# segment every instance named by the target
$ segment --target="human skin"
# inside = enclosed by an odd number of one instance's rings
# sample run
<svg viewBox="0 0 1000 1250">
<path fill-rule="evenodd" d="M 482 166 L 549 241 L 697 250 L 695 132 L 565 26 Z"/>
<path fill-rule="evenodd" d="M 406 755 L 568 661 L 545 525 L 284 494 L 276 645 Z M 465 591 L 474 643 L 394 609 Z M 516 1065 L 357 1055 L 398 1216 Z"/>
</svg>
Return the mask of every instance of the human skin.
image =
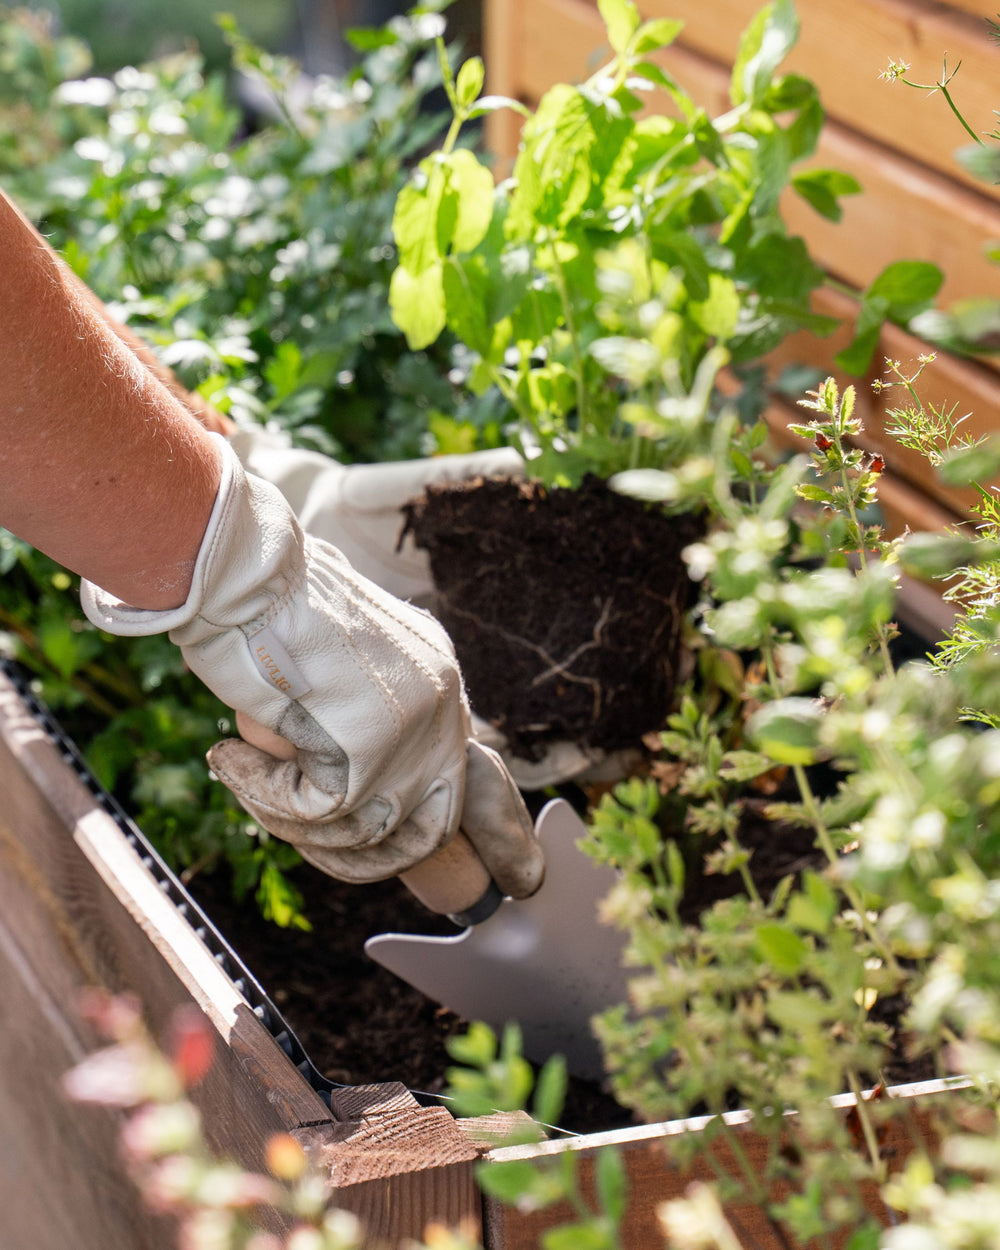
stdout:
<svg viewBox="0 0 1000 1250">
<path fill-rule="evenodd" d="M 218 489 L 220 470 L 217 449 L 207 430 L 126 343 L 123 333 L 9 200 L 0 191 L 0 525 L 133 607 L 162 610 L 182 605 L 189 591 L 194 564 Z"/>
</svg>

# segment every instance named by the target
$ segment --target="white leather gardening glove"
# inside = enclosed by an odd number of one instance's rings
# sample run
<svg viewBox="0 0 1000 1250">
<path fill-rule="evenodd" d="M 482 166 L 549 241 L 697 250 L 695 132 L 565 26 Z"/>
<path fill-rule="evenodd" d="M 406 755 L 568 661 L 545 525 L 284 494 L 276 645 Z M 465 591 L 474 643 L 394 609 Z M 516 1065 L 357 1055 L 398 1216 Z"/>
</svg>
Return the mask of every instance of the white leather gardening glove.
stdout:
<svg viewBox="0 0 1000 1250">
<path fill-rule="evenodd" d="M 259 427 L 239 430 L 229 439 L 246 470 L 277 486 L 292 508 L 305 531 L 337 547 L 357 571 L 394 596 L 425 604 L 434 592 L 427 554 L 409 539 L 400 547 L 404 505 L 420 496 L 429 483 L 465 480 L 481 476 L 523 477 L 524 467 L 520 455 L 512 448 L 387 463 L 344 466 L 323 454 L 293 447 L 286 435 Z"/>
<path fill-rule="evenodd" d="M 209 753 L 210 767 L 265 829 L 295 845 L 304 858 L 332 876 L 355 883 L 393 877 L 429 857 L 462 828 L 502 892 L 519 898 L 531 894 L 540 884 L 544 864 L 523 802 L 498 756 L 471 738 L 468 708 L 450 640 L 433 617 L 385 593 L 355 571 L 336 548 L 303 532 L 279 490 L 246 473 L 222 438 L 223 480 L 198 556 L 189 597 L 183 606 L 165 612 L 131 608 L 86 581 L 80 594 L 86 615 L 99 627 L 115 634 L 142 635 L 168 631 L 194 673 L 225 703 L 297 747 L 296 758 L 281 760 L 238 739 L 217 743 Z"/>
<path fill-rule="evenodd" d="M 426 605 L 432 605 L 433 582 L 426 553 L 409 540 L 397 551 L 403 524 L 402 506 L 419 496 L 427 485 L 484 476 L 523 477 L 525 464 L 513 448 L 389 463 L 344 466 L 322 454 L 293 447 L 286 434 L 256 427 L 240 429 L 229 439 L 246 469 L 277 486 L 292 508 L 304 530 L 342 550 L 356 570 L 390 593 Z M 538 790 L 570 781 L 614 780 L 624 776 L 635 759 L 563 742 L 552 744 L 536 762 L 510 754 L 504 734 L 472 713 L 473 737 L 500 753 L 515 782 L 524 791 Z"/>
</svg>

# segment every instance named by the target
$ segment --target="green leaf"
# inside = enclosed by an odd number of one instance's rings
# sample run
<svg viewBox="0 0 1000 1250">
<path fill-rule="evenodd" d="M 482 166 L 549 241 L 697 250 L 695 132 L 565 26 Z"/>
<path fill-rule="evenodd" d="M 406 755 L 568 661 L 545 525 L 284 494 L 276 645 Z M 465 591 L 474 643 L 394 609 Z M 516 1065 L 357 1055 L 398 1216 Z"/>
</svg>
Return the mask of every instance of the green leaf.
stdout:
<svg viewBox="0 0 1000 1250">
<path fill-rule="evenodd" d="M 639 56 L 665 47 L 673 43 L 683 29 L 684 21 L 677 19 L 660 18 L 646 21 L 639 28 L 632 47 L 633 55 Z"/>
<path fill-rule="evenodd" d="M 538 1076 L 532 1106 L 533 1118 L 543 1125 L 556 1125 L 562 1112 L 568 1087 L 568 1071 L 566 1063 L 562 1056 L 556 1055 L 547 1060 Z"/>
<path fill-rule="evenodd" d="M 747 728 L 749 736 L 756 745 L 778 763 L 792 765 L 808 765 L 820 758 L 819 744 L 824 712 L 817 700 L 791 696 L 763 706 L 750 718 Z"/>
<path fill-rule="evenodd" d="M 673 231 L 657 239 L 657 254 L 670 265 L 678 265 L 683 271 L 685 286 L 689 298 L 696 300 L 706 300 L 709 294 L 710 266 L 703 249 L 688 231 Z"/>
<path fill-rule="evenodd" d="M 79 621 L 53 615 L 45 618 L 39 626 L 36 635 L 42 654 L 63 678 L 71 676 L 100 653 L 103 644 L 97 631 L 89 628 L 81 628 Z"/>
<path fill-rule="evenodd" d="M 740 260 L 738 272 L 740 281 L 745 283 L 762 297 L 805 301 L 811 292 L 823 281 L 824 271 L 812 259 L 802 238 L 770 233 L 756 242 Z"/>
<path fill-rule="evenodd" d="M 874 280 L 865 294 L 865 300 L 874 295 L 888 301 L 891 317 L 903 317 L 912 306 L 925 304 L 936 296 L 944 282 L 944 274 L 938 266 L 929 262 L 909 260 L 904 260 L 891 263 Z"/>
<path fill-rule="evenodd" d="M 809 955 L 809 946 L 801 936 L 790 929 L 778 923 L 760 925 L 755 934 L 755 943 L 760 954 L 777 972 L 787 975 L 794 975 L 802 969 Z"/>
<path fill-rule="evenodd" d="M 456 1035 L 447 1040 L 446 1047 L 449 1055 L 458 1062 L 463 1063 L 471 1067 L 485 1067 L 495 1059 L 498 1047 L 496 1035 L 486 1024 L 480 1021 L 473 1021 L 465 1033 Z"/>
<path fill-rule="evenodd" d="M 1000 471 L 1000 436 L 995 435 L 973 445 L 956 448 L 946 452 L 938 469 L 941 480 L 949 486 L 963 486 L 978 482 L 991 481 Z"/>
<path fill-rule="evenodd" d="M 301 350 L 297 343 L 289 339 L 280 343 L 265 368 L 264 375 L 272 389 L 274 401 L 279 401 L 294 393 L 299 388 L 303 360 Z"/>
<path fill-rule="evenodd" d="M 632 122 L 613 107 L 565 84 L 559 84 L 544 95 L 533 118 L 524 125 L 520 150 L 513 172 L 514 190 L 511 195 L 505 226 L 508 239 L 534 243 L 540 226 L 561 227 L 575 219 L 593 194 L 599 201 L 614 172 L 630 168 Z"/>
<path fill-rule="evenodd" d="M 476 101 L 483 86 L 485 78 L 485 70 L 482 58 L 475 56 L 464 62 L 458 73 L 456 81 L 456 96 L 460 105 L 464 108 L 469 108 Z"/>
<path fill-rule="evenodd" d="M 620 1243 L 604 1222 L 596 1219 L 585 1219 L 578 1222 L 558 1227 L 543 1233 L 539 1244 L 542 1250 L 615 1250 Z"/>
<path fill-rule="evenodd" d="M 688 307 L 693 320 L 707 334 L 723 342 L 729 338 L 735 331 L 741 307 L 741 300 L 733 280 L 719 273 L 711 273 L 709 279 L 709 295 L 705 301 L 693 301 Z"/>
<path fill-rule="evenodd" d="M 443 244 L 440 237 L 439 216 L 446 189 L 445 168 L 441 162 L 425 161 L 421 165 L 417 175 L 401 191 L 396 201 L 392 226 L 401 264 L 416 276 L 439 261 L 446 252 L 452 234 L 449 229 Z"/>
<path fill-rule="evenodd" d="M 854 376 L 862 376 L 868 369 L 878 344 L 883 324 L 890 311 L 889 301 L 883 297 L 869 295 L 864 300 L 861 306 L 853 337 L 849 345 L 835 355 L 835 361 L 845 372 Z"/>
<path fill-rule="evenodd" d="M 727 781 L 745 782 L 773 769 L 773 760 L 768 756 L 745 750 L 734 750 L 725 752 L 721 760 L 720 775 Z"/>
<path fill-rule="evenodd" d="M 530 1203 L 530 1209 L 536 1209 L 558 1199 L 562 1191 L 552 1192 L 553 1187 L 529 1160 L 508 1160 L 488 1164 L 476 1170 L 476 1179 L 484 1192 L 508 1205 L 517 1206 Z"/>
<path fill-rule="evenodd" d="M 947 578 L 966 568 L 1000 561 L 1000 543 L 993 541 L 946 532 L 942 533 L 918 533 L 907 537 L 897 550 L 900 565 L 903 571 L 920 578 Z"/>
<path fill-rule="evenodd" d="M 276 865 L 267 863 L 262 868 L 256 894 L 256 898 L 264 918 L 272 921 L 280 927 L 311 932 L 312 926 L 302 911 L 303 899 L 301 894 L 288 880 Z"/>
<path fill-rule="evenodd" d="M 876 1222 L 869 1222 L 856 1230 L 849 1238 L 845 1245 L 844 1250 L 878 1250 L 882 1243 L 882 1237 L 884 1230 Z"/>
<path fill-rule="evenodd" d="M 600 1211 L 617 1225 L 623 1218 L 627 1207 L 628 1178 L 622 1157 L 618 1150 L 606 1147 L 598 1152 L 595 1165 L 595 1185 Z"/>
<path fill-rule="evenodd" d="M 862 188 L 855 178 L 841 171 L 826 169 L 815 169 L 796 174 L 791 179 L 793 188 L 822 216 L 837 223 L 842 219 L 843 211 L 839 203 L 839 196 L 859 194 Z"/>
<path fill-rule="evenodd" d="M 480 243 L 488 231 L 492 217 L 495 187 L 493 176 L 489 169 L 480 163 L 474 153 L 466 149 L 457 149 L 447 159 L 446 167 L 447 173 L 448 196 L 456 201 L 450 236 L 446 242 L 457 253 L 471 251 Z"/>
<path fill-rule="evenodd" d="M 640 16 L 636 5 L 630 0 L 598 0 L 598 7 L 607 29 L 609 41 L 614 52 L 620 55 L 625 52 L 633 36 L 639 28 Z"/>
<path fill-rule="evenodd" d="M 804 891 L 791 894 L 786 912 L 787 919 L 796 929 L 805 929 L 820 935 L 827 933 L 838 910 L 837 896 L 832 886 L 823 878 L 812 872 L 808 872 L 803 876 Z"/>
<path fill-rule="evenodd" d="M 736 106 L 748 103 L 756 106 L 761 103 L 770 87 L 775 71 L 795 44 L 798 37 L 799 23 L 791 0 L 774 0 L 760 10 L 743 33 L 732 73 L 730 92 L 731 102 Z"/>
<path fill-rule="evenodd" d="M 439 337 L 446 325 L 446 315 L 443 282 L 443 265 L 439 262 L 415 275 L 401 265 L 395 270 L 390 281 L 389 302 L 395 324 L 405 333 L 408 345 L 413 351 L 427 347 Z"/>
<path fill-rule="evenodd" d="M 806 483 L 797 487 L 797 495 L 801 498 L 827 505 L 833 505 L 835 498 L 832 492 L 814 484 Z"/>
</svg>

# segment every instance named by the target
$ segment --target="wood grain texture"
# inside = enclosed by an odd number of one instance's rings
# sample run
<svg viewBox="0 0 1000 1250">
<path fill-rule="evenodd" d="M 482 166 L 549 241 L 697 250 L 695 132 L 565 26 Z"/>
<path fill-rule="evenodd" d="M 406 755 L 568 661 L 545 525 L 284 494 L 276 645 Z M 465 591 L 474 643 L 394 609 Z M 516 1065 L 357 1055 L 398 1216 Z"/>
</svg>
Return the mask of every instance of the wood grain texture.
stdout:
<svg viewBox="0 0 1000 1250">
<path fill-rule="evenodd" d="M 640 1250 L 663 1245 L 663 1237 L 656 1210 L 663 1201 L 682 1196 L 692 1180 L 714 1181 L 719 1170 L 732 1177 L 739 1175 L 735 1156 L 720 1136 L 711 1143 L 711 1160 L 702 1152 L 689 1167 L 679 1168 L 670 1159 L 670 1143 L 688 1134 L 703 1134 L 708 1124 L 707 1118 L 662 1123 L 538 1145 L 500 1148 L 487 1157 L 496 1161 L 533 1160 L 568 1154 L 577 1158 L 584 1191 L 592 1193 L 594 1161 L 601 1149 L 618 1149 L 627 1169 L 630 1199 L 622 1235 L 623 1245 Z M 892 1169 L 898 1168 L 918 1144 L 934 1142 L 936 1108 L 956 1093 L 940 1081 L 892 1088 L 890 1095 L 907 1104 L 905 1113 L 886 1122 L 882 1150 Z M 485 1198 L 486 1250 L 536 1250 L 543 1231 L 571 1218 L 566 1206 L 534 1212 L 511 1209 Z M 725 1209 L 742 1244 L 757 1250 L 787 1250 L 757 1205 L 732 1204 Z M 759 1175 L 769 1148 L 766 1139 L 754 1132 L 749 1112 L 732 1112 L 724 1118 L 739 1135 L 741 1148 Z M 862 1187 L 865 1205 L 878 1219 L 887 1217 L 874 1186 Z M 851 1095 L 842 1095 L 832 1101 L 847 1113 L 855 1103 Z M 785 1194 L 775 1187 L 771 1196 L 779 1201 Z"/>
<path fill-rule="evenodd" d="M 253 1168 L 261 1167 L 266 1142 L 274 1132 L 295 1132 L 306 1142 L 321 1142 L 329 1181 L 338 1201 L 372 1223 L 365 1250 L 395 1249 L 420 1235 L 428 1219 L 480 1219 L 471 1171 L 476 1153 L 442 1108 L 424 1109 L 400 1086 L 361 1087 L 336 1092 L 332 1114 L 300 1075 L 142 863 L 114 821 L 99 806 L 38 726 L 7 679 L 0 675 L 0 790 L 6 798 L 0 820 L 0 993 L 6 1024 L 0 1032 L 0 1161 L 0 1210 L 4 1211 L 2 1250 L 106 1250 L 110 1246 L 166 1250 L 162 1226 L 140 1207 L 116 1158 L 114 1125 L 107 1113 L 66 1103 L 58 1079 L 96 1043 L 76 1007 L 80 987 L 97 985 L 138 995 L 153 1032 L 163 1037 L 176 1006 L 194 1002 L 205 1012 L 218 1034 L 215 1062 L 195 1094 L 212 1148 Z M 264 1223 L 281 1227 L 276 1216 Z"/>
<path fill-rule="evenodd" d="M 442 1107 L 422 1108 L 402 1084 L 389 1083 L 333 1092 L 332 1103 L 339 1122 L 312 1126 L 292 1133 L 337 1192 L 338 1205 L 358 1215 L 366 1230 L 366 1250 L 394 1249 L 416 1236 L 430 1223 L 470 1228 L 478 1235 L 482 1218 L 480 1199 L 471 1168 L 481 1152 L 468 1142 L 450 1114 Z"/>
<path fill-rule="evenodd" d="M 118 1119 L 105 1109 L 73 1107 L 65 1098 L 59 1084 L 61 1075 L 86 1054 L 85 1044 L 66 1015 L 65 1006 L 36 978 L 33 956 L 7 924 L 6 917 L 0 915 L 0 989 L 4 1018 L 0 1036 L 0 1209 L 0 1241 L 6 1250 L 105 1250 L 114 1245 L 135 1250 L 174 1250 L 176 1242 L 169 1222 L 149 1216 L 120 1164 L 117 1148 Z"/>
</svg>

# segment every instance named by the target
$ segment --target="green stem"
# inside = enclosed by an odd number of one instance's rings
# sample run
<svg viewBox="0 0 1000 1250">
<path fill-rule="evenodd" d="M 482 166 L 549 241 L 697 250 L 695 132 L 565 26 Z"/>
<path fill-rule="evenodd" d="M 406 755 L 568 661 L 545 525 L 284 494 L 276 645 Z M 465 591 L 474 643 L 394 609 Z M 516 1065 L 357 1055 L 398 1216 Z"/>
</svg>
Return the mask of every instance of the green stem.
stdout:
<svg viewBox="0 0 1000 1250">
<path fill-rule="evenodd" d="M 746 1181 L 753 1203 L 761 1209 L 776 1239 L 784 1250 L 794 1250 L 783 1228 L 775 1219 L 768 1208 L 767 1195 L 754 1168 L 744 1150 L 738 1134 L 720 1115 L 723 1135 Z"/>
<path fill-rule="evenodd" d="M 803 766 L 795 763 L 792 768 L 802 800 L 804 810 L 816 834 L 817 843 L 833 869 L 841 868 L 841 860 L 834 847 L 828 830 L 823 819 L 819 804 L 813 793 Z M 851 883 L 842 879 L 838 873 L 838 884 L 856 914 L 863 929 L 877 952 L 894 974 L 901 976 L 901 970 L 891 949 L 887 947 L 868 916 L 862 899 Z"/>
<path fill-rule="evenodd" d="M 852 531 L 853 539 L 857 547 L 862 570 L 868 570 L 868 557 L 865 549 L 864 534 L 856 511 L 853 484 L 847 470 L 840 420 L 840 409 L 833 415 L 830 424 L 834 437 L 842 489 L 849 521 Z M 880 623 L 876 629 L 876 634 L 885 672 L 891 674 L 894 668 L 885 627 Z"/>
<path fill-rule="evenodd" d="M 857 1073 L 852 1069 L 848 1069 L 846 1074 L 848 1079 L 849 1087 L 855 1098 L 855 1108 L 877 1182 L 882 1183 L 885 1178 L 885 1162 L 881 1156 L 877 1135 L 866 1100 L 863 1095 Z"/>
<path fill-rule="evenodd" d="M 959 67 L 954 70 L 947 80 L 932 84 L 922 84 L 900 77 L 899 81 L 912 88 L 931 92 L 940 91 L 944 97 L 949 107 L 962 126 L 975 142 L 981 146 L 985 146 L 983 140 L 971 127 L 954 102 L 947 87 L 947 83 L 954 75 Z"/>
<path fill-rule="evenodd" d="M 584 370 L 585 362 L 573 314 L 565 277 L 557 251 L 556 243 L 550 240 L 548 244 L 553 257 L 553 272 L 562 307 L 567 330 L 569 334 L 573 353 L 576 375 L 577 402 L 580 428 L 582 432 L 586 428 L 589 416 Z"/>
<path fill-rule="evenodd" d="M 447 133 L 440 150 L 442 156 L 448 156 L 454 148 L 463 122 L 462 118 L 455 116 L 452 120 Z"/>
</svg>

